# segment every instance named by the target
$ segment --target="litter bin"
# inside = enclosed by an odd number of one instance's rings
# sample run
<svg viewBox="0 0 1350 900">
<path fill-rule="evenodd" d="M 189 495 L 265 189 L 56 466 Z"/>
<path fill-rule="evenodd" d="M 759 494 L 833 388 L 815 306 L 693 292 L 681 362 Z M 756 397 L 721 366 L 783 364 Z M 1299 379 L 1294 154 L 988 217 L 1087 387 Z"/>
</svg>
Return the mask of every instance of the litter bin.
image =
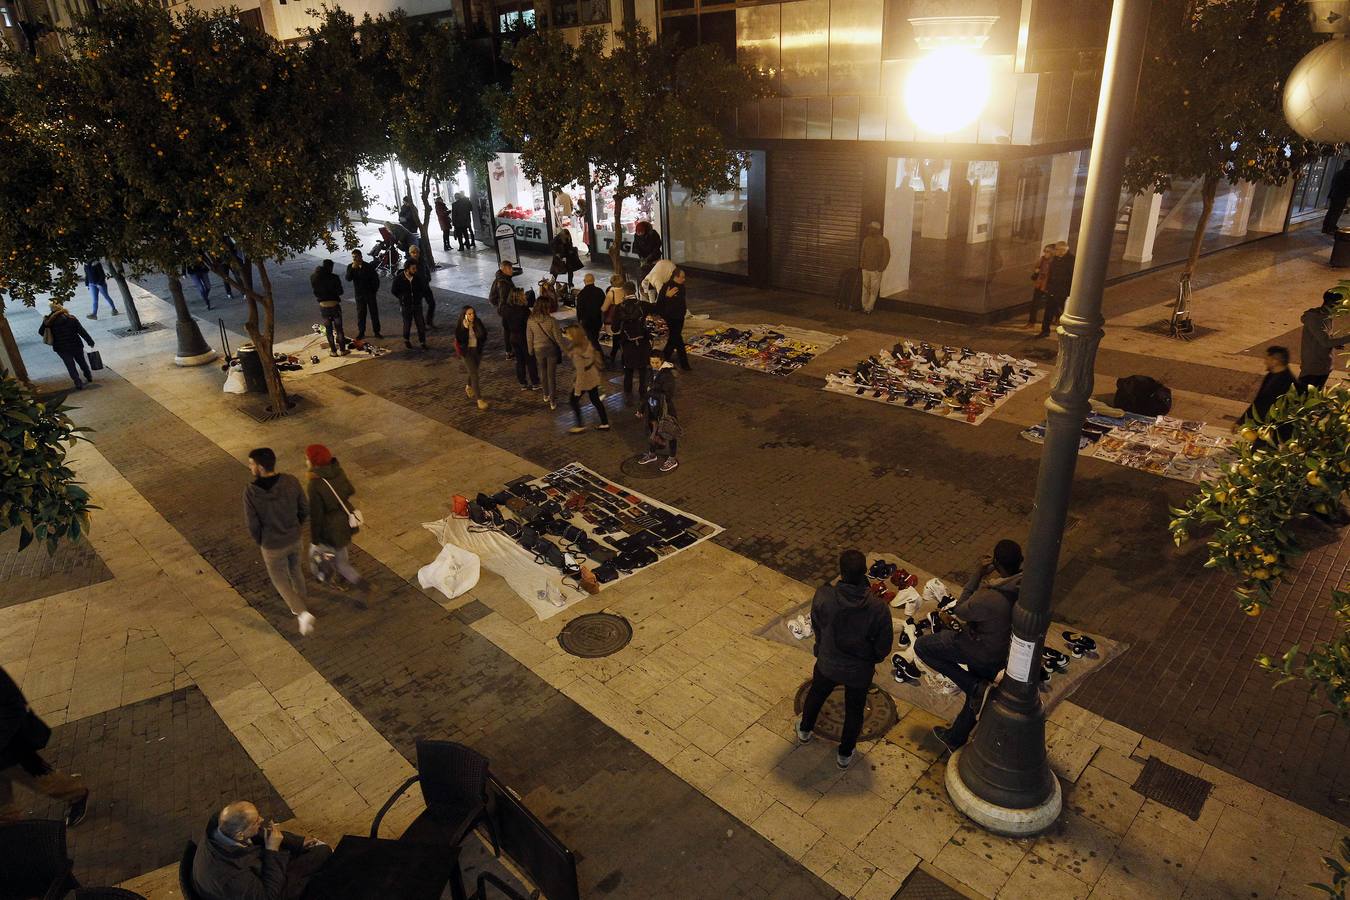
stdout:
<svg viewBox="0 0 1350 900">
<path fill-rule="evenodd" d="M 247 392 L 252 393 L 267 393 L 267 386 L 260 357 L 255 347 L 250 342 L 238 346 L 237 355 L 245 381 Z"/>
<path fill-rule="evenodd" d="M 1330 261 L 1330 265 L 1337 268 L 1350 267 L 1350 228 L 1340 228 L 1335 232 L 1333 250 Z"/>
</svg>

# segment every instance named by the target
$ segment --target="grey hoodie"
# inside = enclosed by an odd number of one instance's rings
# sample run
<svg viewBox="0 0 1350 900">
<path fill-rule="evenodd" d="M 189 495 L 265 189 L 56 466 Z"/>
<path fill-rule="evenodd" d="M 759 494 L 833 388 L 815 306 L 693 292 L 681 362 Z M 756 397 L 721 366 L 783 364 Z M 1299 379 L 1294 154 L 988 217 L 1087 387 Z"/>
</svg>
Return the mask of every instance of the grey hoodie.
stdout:
<svg viewBox="0 0 1350 900">
<path fill-rule="evenodd" d="M 840 581 L 819 587 L 812 601 L 811 624 L 816 638 L 814 652 L 817 658 L 817 667 L 824 676 L 847 686 L 865 687 L 871 684 L 876 664 L 885 659 L 894 639 L 892 619 L 884 601 L 869 592 L 867 584 L 857 585 Z"/>
<path fill-rule="evenodd" d="M 1011 614 L 1019 595 L 1021 572 L 1010 576 L 991 575 L 982 583 L 978 574 L 968 582 L 952 613 L 966 625 L 957 637 L 957 645 L 966 654 L 969 661 L 985 666 L 1001 668 L 1006 664 L 1011 634 Z"/>
<path fill-rule="evenodd" d="M 300 540 L 302 525 L 308 518 L 308 505 L 305 493 L 296 478 L 290 474 L 279 473 L 269 476 L 259 477 L 244 488 L 244 503 L 246 522 L 254 542 L 264 549 L 280 549 L 292 546 Z"/>
</svg>

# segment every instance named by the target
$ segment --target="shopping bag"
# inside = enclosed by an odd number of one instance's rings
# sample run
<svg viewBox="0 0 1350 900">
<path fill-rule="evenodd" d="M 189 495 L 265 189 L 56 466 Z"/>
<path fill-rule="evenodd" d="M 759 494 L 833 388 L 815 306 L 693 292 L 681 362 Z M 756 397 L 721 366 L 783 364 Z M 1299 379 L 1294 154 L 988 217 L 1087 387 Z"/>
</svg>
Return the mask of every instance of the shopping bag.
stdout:
<svg viewBox="0 0 1350 900">
<path fill-rule="evenodd" d="M 453 599 L 472 589 L 478 582 L 480 575 L 480 559 L 476 554 L 451 544 L 446 544 L 433 562 L 418 570 L 418 581 L 423 589 L 433 587 L 440 591 L 449 599 Z"/>
<path fill-rule="evenodd" d="M 88 351 L 87 356 L 88 364 L 92 370 L 100 370 L 104 368 L 103 362 L 99 351 Z"/>
<path fill-rule="evenodd" d="M 227 377 L 223 387 L 224 393 L 241 394 L 247 393 L 247 385 L 241 367 L 236 364 L 231 366 L 227 374 Z"/>
</svg>

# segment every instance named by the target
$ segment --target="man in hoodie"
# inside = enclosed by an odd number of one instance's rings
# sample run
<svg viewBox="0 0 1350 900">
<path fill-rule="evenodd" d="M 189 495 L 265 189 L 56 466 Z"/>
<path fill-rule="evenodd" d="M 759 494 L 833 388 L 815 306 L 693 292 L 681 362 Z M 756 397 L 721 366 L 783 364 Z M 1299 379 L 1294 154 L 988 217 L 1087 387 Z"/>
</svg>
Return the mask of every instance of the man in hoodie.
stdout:
<svg viewBox="0 0 1350 900">
<path fill-rule="evenodd" d="M 815 641 L 814 652 L 816 660 L 810 687 L 804 702 L 802 717 L 796 728 L 799 743 L 811 741 L 818 715 L 825 701 L 838 685 L 844 686 L 845 715 L 836 764 L 845 769 L 851 764 L 857 739 L 862 726 L 867 695 L 877 664 L 886 658 L 894 639 L 892 619 L 885 602 L 869 591 L 866 559 L 860 551 L 850 548 L 839 555 L 839 580 L 818 588 L 812 602 L 811 623 Z"/>
<path fill-rule="evenodd" d="M 382 338 L 377 301 L 380 278 L 375 266 L 364 260 L 362 253 L 358 248 L 352 252 L 352 261 L 346 268 L 345 279 L 353 284 L 358 316 L 358 339 L 365 338 L 366 320 L 368 314 L 376 338 Z"/>
<path fill-rule="evenodd" d="M 301 636 L 307 636 L 314 630 L 315 618 L 306 608 L 307 592 L 302 565 L 305 555 L 302 549 L 301 530 L 308 517 L 308 505 L 305 492 L 295 476 L 275 472 L 276 456 L 272 448 L 257 448 L 250 452 L 247 460 L 254 479 L 243 491 L 246 522 L 250 535 L 259 547 L 265 567 L 274 586 L 297 620 Z"/>
<path fill-rule="evenodd" d="M 343 291 L 342 281 L 333 270 L 333 261 L 325 258 L 311 276 L 311 288 L 319 304 L 324 321 L 325 332 L 330 349 L 330 356 L 347 355 L 347 350 L 342 318 L 341 299 Z"/>
<path fill-rule="evenodd" d="M 1350 333 L 1337 337 L 1332 336 L 1333 311 L 1345 299 L 1339 290 L 1329 290 L 1324 293 L 1322 305 L 1305 311 L 1301 317 L 1302 327 L 1300 372 L 1297 384 L 1300 391 L 1305 392 L 1309 387 L 1324 388 L 1333 367 L 1333 350 L 1343 348 L 1350 340 Z"/>
<path fill-rule="evenodd" d="M 866 235 L 861 242 L 859 260 L 862 276 L 861 305 L 864 313 L 871 314 L 879 296 L 882 275 L 889 264 L 891 251 L 889 241 L 884 237 L 880 223 L 874 221 L 869 224 Z"/>
<path fill-rule="evenodd" d="M 329 847 L 317 839 L 283 832 L 275 823 L 265 821 L 253 803 L 235 800 L 210 818 L 192 864 L 191 881 L 196 893 L 207 900 L 296 900 L 302 896 L 309 881 L 332 855 Z"/>
<path fill-rule="evenodd" d="M 950 679 L 966 696 L 966 703 L 950 727 L 935 726 L 934 734 L 952 752 L 965 743 L 974 727 L 998 674 L 1006 666 L 1012 629 L 1011 618 L 1019 593 L 1023 559 L 1022 550 L 1016 542 L 1004 539 L 996 544 L 992 556 L 980 560 L 950 614 L 961 623 L 960 631 L 950 628 L 920 637 L 915 643 L 915 653 L 925 665 Z"/>
</svg>

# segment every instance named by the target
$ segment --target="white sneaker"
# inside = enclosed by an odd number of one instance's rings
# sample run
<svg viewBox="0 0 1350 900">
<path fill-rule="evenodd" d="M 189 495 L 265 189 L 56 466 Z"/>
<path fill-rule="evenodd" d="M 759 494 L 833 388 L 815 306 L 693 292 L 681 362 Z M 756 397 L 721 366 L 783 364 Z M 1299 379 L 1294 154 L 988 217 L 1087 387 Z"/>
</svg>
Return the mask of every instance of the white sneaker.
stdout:
<svg viewBox="0 0 1350 900">
<path fill-rule="evenodd" d="M 797 616 L 786 623 L 789 631 L 794 639 L 798 640 L 802 640 L 811 635 L 811 630 L 809 624 L 805 622 L 803 616 Z"/>
<path fill-rule="evenodd" d="M 308 636 L 313 633 L 316 621 L 314 616 L 308 612 L 302 612 L 297 618 L 299 629 L 301 636 Z"/>
<path fill-rule="evenodd" d="M 854 758 L 854 754 L 850 754 L 847 756 L 837 753 L 836 756 L 836 762 L 839 769 L 847 769 L 851 764 Z"/>
<path fill-rule="evenodd" d="M 800 720 L 795 727 L 796 735 L 799 743 L 805 744 L 812 740 L 813 732 L 804 730 L 802 729 Z"/>
</svg>

